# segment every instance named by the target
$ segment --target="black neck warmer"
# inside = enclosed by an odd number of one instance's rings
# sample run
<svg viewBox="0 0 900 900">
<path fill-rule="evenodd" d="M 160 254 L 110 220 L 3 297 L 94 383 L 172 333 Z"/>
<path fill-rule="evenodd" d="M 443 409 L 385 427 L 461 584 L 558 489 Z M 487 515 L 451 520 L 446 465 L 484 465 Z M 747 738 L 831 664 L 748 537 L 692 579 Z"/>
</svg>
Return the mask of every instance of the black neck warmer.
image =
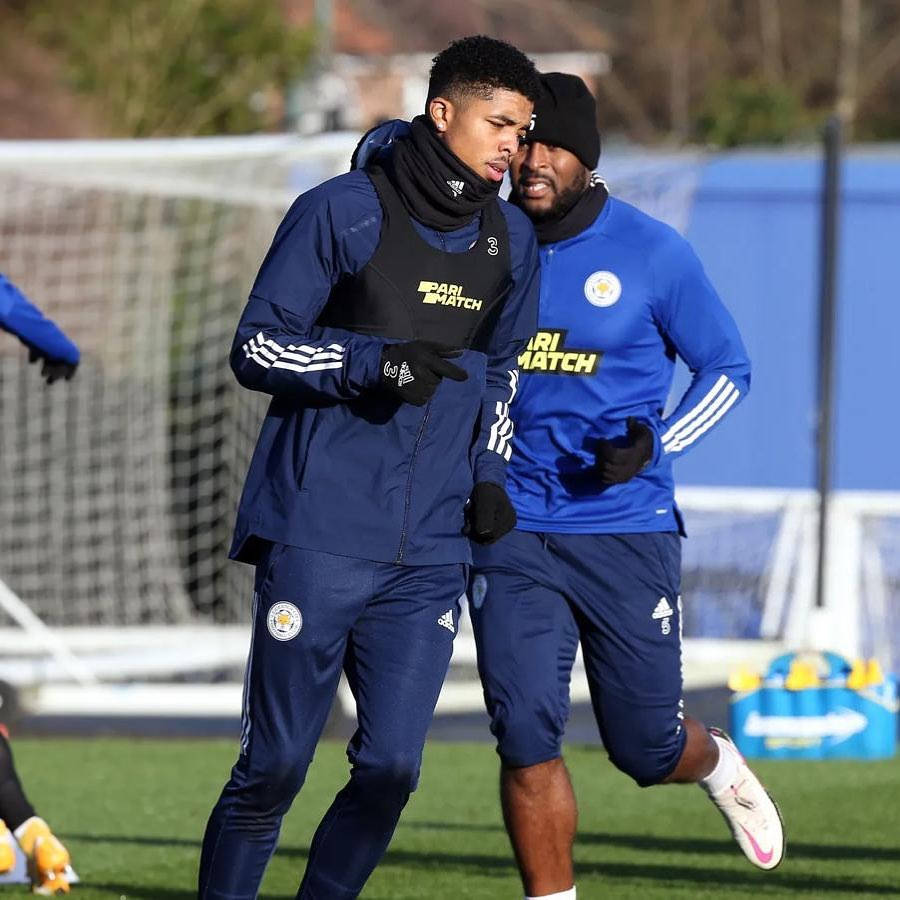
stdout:
<svg viewBox="0 0 900 900">
<path fill-rule="evenodd" d="M 574 237 L 582 232 L 594 222 L 602 210 L 609 195 L 605 184 L 594 174 L 589 186 L 563 215 L 557 218 L 535 221 L 534 226 L 539 244 L 554 243 Z"/>
<path fill-rule="evenodd" d="M 436 134 L 429 120 L 424 116 L 417 116 L 411 123 L 410 137 L 395 140 L 389 155 L 375 164 L 382 165 L 396 188 L 408 213 L 422 224 L 439 231 L 450 231 L 464 226 L 490 202 L 497 198 L 500 186 L 479 176 L 461 161 Z"/>
</svg>

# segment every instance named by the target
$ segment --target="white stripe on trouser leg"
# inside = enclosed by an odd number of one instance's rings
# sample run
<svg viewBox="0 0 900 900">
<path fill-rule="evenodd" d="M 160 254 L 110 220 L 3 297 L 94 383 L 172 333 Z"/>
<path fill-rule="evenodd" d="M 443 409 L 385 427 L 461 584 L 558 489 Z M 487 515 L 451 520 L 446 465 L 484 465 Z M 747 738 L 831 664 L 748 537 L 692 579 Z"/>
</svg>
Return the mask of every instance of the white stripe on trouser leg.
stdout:
<svg viewBox="0 0 900 900">
<path fill-rule="evenodd" d="M 240 748 L 241 755 L 245 754 L 249 744 L 250 722 L 250 682 L 253 658 L 259 597 L 258 593 L 254 591 L 251 616 L 252 616 L 251 640 L 246 669 L 244 676 L 242 700 L 242 714 Z"/>
<path fill-rule="evenodd" d="M 678 711 L 678 718 L 683 720 L 684 716 L 684 704 L 683 693 L 684 677 L 683 654 L 683 614 L 682 597 L 679 593 L 676 600 L 678 616 L 678 641 L 679 663 L 679 673 L 680 691 L 682 695 L 679 700 Z"/>
<path fill-rule="evenodd" d="M 688 425 L 705 410 L 708 405 L 713 402 L 717 395 L 722 391 L 726 384 L 730 383 L 726 375 L 721 375 L 710 390 L 699 403 L 668 429 L 661 437 L 661 441 L 665 443 L 669 442 L 675 435 L 679 431 Z"/>
</svg>

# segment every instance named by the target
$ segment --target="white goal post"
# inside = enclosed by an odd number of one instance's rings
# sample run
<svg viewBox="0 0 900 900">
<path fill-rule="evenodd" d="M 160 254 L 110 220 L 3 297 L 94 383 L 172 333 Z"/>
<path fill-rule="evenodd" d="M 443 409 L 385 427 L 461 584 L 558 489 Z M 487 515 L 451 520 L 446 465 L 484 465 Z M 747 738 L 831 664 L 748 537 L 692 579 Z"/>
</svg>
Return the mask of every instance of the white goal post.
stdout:
<svg viewBox="0 0 900 900">
<path fill-rule="evenodd" d="M 139 684 L 210 677 L 238 680 L 246 651 L 252 570 L 225 559 L 236 502 L 267 399 L 236 385 L 226 362 L 233 332 L 252 280 L 281 216 L 297 194 L 347 168 L 357 134 L 309 138 L 290 136 L 99 142 L 0 142 L 0 268 L 68 332 L 84 351 L 77 378 L 47 388 L 15 339 L 0 334 L 0 580 L 0 679 L 22 684 L 52 684 L 62 706 L 66 682 L 79 682 L 82 699 L 110 684 L 130 684 L 133 709 Z M 736 661 L 754 661 L 784 645 L 823 641 L 835 649 L 897 657 L 899 626 L 872 627 L 897 615 L 900 501 L 897 495 L 835 495 L 827 608 L 821 614 L 810 607 L 815 533 L 813 496 L 805 492 L 686 488 L 680 495 L 691 536 L 684 546 L 688 681 L 711 683 Z M 702 158 L 699 154 L 671 154 L 606 152 L 602 171 L 614 193 L 684 229 Z M 456 683 L 469 685 L 449 707 L 472 705 L 472 636 L 463 628 L 446 697 Z M 166 701 L 183 710 L 172 689 Z"/>
</svg>

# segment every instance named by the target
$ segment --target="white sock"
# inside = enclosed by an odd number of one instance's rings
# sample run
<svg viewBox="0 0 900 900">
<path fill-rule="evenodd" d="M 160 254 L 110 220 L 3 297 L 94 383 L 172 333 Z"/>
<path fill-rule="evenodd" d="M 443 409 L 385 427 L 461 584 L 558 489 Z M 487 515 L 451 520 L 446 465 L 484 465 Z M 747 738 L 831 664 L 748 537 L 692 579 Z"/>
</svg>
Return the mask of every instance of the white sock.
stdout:
<svg viewBox="0 0 900 900">
<path fill-rule="evenodd" d="M 727 742 L 715 735 L 711 735 L 719 750 L 719 758 L 712 771 L 698 783 L 711 794 L 718 794 L 732 785 L 736 782 L 738 765 L 736 757 Z"/>
<path fill-rule="evenodd" d="M 574 885 L 568 890 L 547 895 L 531 896 L 525 896 L 524 900 L 576 900 L 576 888 Z"/>
</svg>

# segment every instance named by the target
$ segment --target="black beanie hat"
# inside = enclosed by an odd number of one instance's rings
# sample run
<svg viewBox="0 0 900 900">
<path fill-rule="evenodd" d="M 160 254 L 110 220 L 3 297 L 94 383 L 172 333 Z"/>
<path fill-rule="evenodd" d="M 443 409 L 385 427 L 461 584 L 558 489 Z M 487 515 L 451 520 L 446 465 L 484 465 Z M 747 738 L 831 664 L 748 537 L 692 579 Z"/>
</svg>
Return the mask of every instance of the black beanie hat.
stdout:
<svg viewBox="0 0 900 900">
<path fill-rule="evenodd" d="M 545 143 L 561 147 L 573 153 L 590 170 L 596 169 L 600 154 L 600 137 L 596 122 L 596 104 L 594 98 L 581 78 L 571 74 L 552 72 L 540 75 L 541 93 L 534 107 L 534 124 L 527 136 L 527 141 Z"/>
</svg>

